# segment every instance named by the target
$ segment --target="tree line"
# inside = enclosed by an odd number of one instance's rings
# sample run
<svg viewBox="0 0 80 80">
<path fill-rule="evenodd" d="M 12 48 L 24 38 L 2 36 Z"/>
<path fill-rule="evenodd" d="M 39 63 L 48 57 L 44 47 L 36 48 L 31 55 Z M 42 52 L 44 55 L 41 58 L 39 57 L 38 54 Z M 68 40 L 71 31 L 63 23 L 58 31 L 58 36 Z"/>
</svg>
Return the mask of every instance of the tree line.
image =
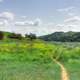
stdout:
<svg viewBox="0 0 80 80">
<path fill-rule="evenodd" d="M 73 31 L 65 32 L 55 32 L 51 34 L 43 36 L 38 37 L 34 34 L 30 33 L 31 34 L 25 34 L 24 38 L 21 34 L 14 33 L 10 33 L 10 31 L 6 37 L 5 34 L 7 32 L 0 31 L 0 40 L 3 40 L 5 37 L 10 39 L 14 39 L 23 40 L 21 39 L 26 38 L 31 40 L 38 39 L 36 38 L 41 39 L 47 41 L 53 41 L 66 42 L 80 42 L 80 32 L 71 32 Z"/>
<path fill-rule="evenodd" d="M 37 38 L 35 34 L 29 33 L 31 34 L 25 34 L 25 36 L 24 37 L 20 34 L 14 33 L 8 33 L 8 35 L 6 37 L 4 33 L 5 33 L 7 32 L 0 31 L 0 40 L 3 40 L 5 37 L 11 39 L 15 39 L 22 40 L 24 38 L 29 38 L 27 39 L 33 40 Z"/>
</svg>

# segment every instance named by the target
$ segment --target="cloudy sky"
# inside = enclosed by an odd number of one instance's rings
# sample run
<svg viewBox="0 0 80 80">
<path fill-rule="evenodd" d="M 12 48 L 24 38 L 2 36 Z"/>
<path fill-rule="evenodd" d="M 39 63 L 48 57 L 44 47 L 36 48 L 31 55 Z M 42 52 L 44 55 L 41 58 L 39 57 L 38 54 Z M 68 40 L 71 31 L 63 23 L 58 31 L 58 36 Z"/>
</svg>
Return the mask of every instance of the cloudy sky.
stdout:
<svg viewBox="0 0 80 80">
<path fill-rule="evenodd" d="M 39 35 L 44 35 L 52 33 L 56 31 L 80 31 L 80 0 L 0 0 L 0 30 L 4 31 L 8 31 L 13 32 L 25 34 L 26 33 L 33 33 Z"/>
</svg>

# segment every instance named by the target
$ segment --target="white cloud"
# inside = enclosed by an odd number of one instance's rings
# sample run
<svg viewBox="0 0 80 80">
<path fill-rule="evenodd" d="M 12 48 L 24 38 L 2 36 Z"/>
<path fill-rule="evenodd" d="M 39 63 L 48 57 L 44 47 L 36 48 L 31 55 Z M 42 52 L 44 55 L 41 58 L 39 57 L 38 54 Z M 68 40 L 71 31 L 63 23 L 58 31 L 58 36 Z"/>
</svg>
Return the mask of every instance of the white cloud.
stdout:
<svg viewBox="0 0 80 80">
<path fill-rule="evenodd" d="M 10 20 L 14 20 L 14 14 L 10 12 L 2 12 L 4 13 L 0 13 L 0 18 Z"/>
<path fill-rule="evenodd" d="M 41 24 L 41 20 L 40 19 L 36 19 L 33 21 L 27 21 L 29 20 L 21 21 L 16 21 L 15 24 L 17 26 L 39 26 Z"/>
<path fill-rule="evenodd" d="M 63 24 L 56 25 L 56 29 L 59 31 L 80 31 L 80 16 L 75 16 L 77 15 L 66 18 L 63 22 Z"/>
<path fill-rule="evenodd" d="M 15 26 L 25 26 L 25 22 L 17 21 L 19 22 L 15 22 Z"/>
<path fill-rule="evenodd" d="M 0 14 L 0 23 L 2 23 L 2 25 L 0 25 L 0 30 L 6 31 L 10 31 L 11 32 L 13 28 L 14 21 L 15 17 L 13 13 L 9 12 L 3 12 L 1 13 Z"/>
<path fill-rule="evenodd" d="M 80 31 L 80 15 L 77 15 L 76 11 L 77 13 L 77 8 L 75 7 L 68 7 L 63 9 L 59 9 L 56 11 L 58 11 L 62 13 L 63 13 L 64 20 L 63 21 L 61 24 L 56 25 L 56 30 L 59 31 Z"/>
<path fill-rule="evenodd" d="M 3 20 L 1 21 L 0 22 L 0 31 L 7 31 L 11 32 L 10 24 L 7 20 Z"/>
<path fill-rule="evenodd" d="M 74 9 L 75 9 L 75 7 L 71 7 L 73 6 L 65 8 L 59 9 L 57 9 L 57 11 L 62 12 L 68 12 Z"/>
<path fill-rule="evenodd" d="M 80 17 L 78 16 L 74 16 L 70 18 L 69 18 L 63 21 L 66 23 L 74 23 L 79 22 L 80 24 Z"/>
<path fill-rule="evenodd" d="M 0 25 L 1 26 L 4 24 L 1 20 Z"/>
<path fill-rule="evenodd" d="M 41 20 L 37 18 L 34 22 L 33 25 L 35 26 L 39 26 L 41 24 Z"/>
<path fill-rule="evenodd" d="M 80 31 L 80 16 L 74 15 L 72 14 L 74 13 L 67 14 L 68 17 L 65 17 L 62 24 L 58 23 L 60 24 L 56 24 L 52 22 L 46 23 L 43 22 L 42 24 L 42 22 L 39 18 L 32 20 L 28 20 L 26 16 L 20 17 L 22 16 L 19 17 L 14 15 L 14 13 L 8 12 L 3 12 L 1 13 L 0 14 L 0 30 L 13 32 L 25 34 L 26 33 L 34 33 L 38 35 L 44 35 L 52 33 L 56 31 L 66 31 L 64 32 L 69 31 Z"/>
</svg>

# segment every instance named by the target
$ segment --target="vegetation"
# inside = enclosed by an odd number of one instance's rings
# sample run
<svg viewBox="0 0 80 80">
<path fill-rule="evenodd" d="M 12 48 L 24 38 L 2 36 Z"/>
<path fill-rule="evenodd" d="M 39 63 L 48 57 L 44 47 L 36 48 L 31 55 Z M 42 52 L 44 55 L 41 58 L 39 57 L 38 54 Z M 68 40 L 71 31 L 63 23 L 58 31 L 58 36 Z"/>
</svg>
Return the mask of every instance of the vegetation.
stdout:
<svg viewBox="0 0 80 80">
<path fill-rule="evenodd" d="M 8 35 L 8 38 L 14 39 L 18 39 L 21 40 L 22 39 L 22 35 L 20 34 L 12 33 Z"/>
<path fill-rule="evenodd" d="M 68 69 L 70 76 L 70 80 L 79 80 L 80 78 L 79 74 L 80 70 L 79 67 L 80 69 L 80 43 L 66 43 L 68 42 L 62 43 L 48 42 L 38 39 L 35 35 L 31 34 L 30 35 L 26 35 L 26 37 L 22 37 L 22 35 L 20 39 L 20 35 L 15 34 L 6 32 L 4 35 L 5 39 L 1 40 L 0 43 L 0 76 L 0 80 L 61 80 L 60 68 L 57 64 L 52 61 L 51 57 L 52 57 L 57 60 L 64 64 L 67 69 Z M 16 35 L 17 37 L 17 38 L 15 37 Z M 14 37 L 11 37 L 12 36 Z"/>
<path fill-rule="evenodd" d="M 31 41 L 37 39 L 36 35 L 31 33 L 28 35 L 29 34 L 25 34 L 25 38 L 27 38 L 31 40 Z"/>
<path fill-rule="evenodd" d="M 4 37 L 4 34 L 1 30 L 0 32 L 0 39 L 1 41 Z"/>
<path fill-rule="evenodd" d="M 45 43 L 42 41 L 37 40 L 33 41 L 32 47 L 31 45 L 31 41 L 21 41 L 13 39 L 13 40 L 2 41 L 1 45 L 0 46 L 0 76 L 1 74 L 0 79 L 3 80 L 26 80 L 24 79 L 31 80 L 39 80 L 37 79 L 44 80 L 54 80 L 52 79 L 59 80 L 60 78 L 60 72 L 59 72 L 60 70 L 58 65 L 54 63 L 53 62 L 48 55 L 49 53 L 47 52 L 50 52 L 48 51 L 52 49 L 48 43 L 47 46 L 49 47 L 46 47 L 46 43 Z M 54 72 L 53 70 L 54 68 Z"/>
<path fill-rule="evenodd" d="M 49 35 L 39 37 L 41 38 L 39 39 L 42 39 L 46 41 L 54 41 L 67 42 L 80 42 L 80 32 L 70 32 L 72 31 L 68 32 L 64 33 L 66 32 L 56 32 Z"/>
</svg>

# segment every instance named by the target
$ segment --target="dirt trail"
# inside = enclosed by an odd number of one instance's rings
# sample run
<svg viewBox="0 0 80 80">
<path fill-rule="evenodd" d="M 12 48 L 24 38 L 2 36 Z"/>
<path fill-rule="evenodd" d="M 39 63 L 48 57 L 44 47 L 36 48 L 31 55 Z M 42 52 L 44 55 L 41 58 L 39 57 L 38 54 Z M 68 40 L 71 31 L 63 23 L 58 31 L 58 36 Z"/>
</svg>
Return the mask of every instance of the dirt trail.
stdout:
<svg viewBox="0 0 80 80">
<path fill-rule="evenodd" d="M 70 80 L 69 77 L 68 73 L 65 67 L 58 61 L 54 59 L 51 59 L 60 66 L 61 70 L 61 80 Z"/>
</svg>

